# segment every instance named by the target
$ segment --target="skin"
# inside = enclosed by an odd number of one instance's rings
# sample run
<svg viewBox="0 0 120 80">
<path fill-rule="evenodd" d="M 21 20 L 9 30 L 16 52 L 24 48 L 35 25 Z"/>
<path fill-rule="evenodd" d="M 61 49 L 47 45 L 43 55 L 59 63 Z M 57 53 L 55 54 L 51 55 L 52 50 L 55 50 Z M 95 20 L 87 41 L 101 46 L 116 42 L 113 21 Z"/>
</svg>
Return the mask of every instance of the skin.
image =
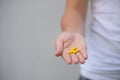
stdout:
<svg viewBox="0 0 120 80">
<path fill-rule="evenodd" d="M 85 21 L 87 10 L 88 0 L 66 0 L 66 5 L 63 17 L 62 16 L 61 25 L 62 31 L 58 37 L 56 39 L 55 44 L 56 50 L 55 54 L 57 57 L 61 56 L 65 61 L 68 64 L 74 63 L 75 64 L 81 63 L 81 64 L 85 63 L 85 61 L 88 57 L 86 49 L 86 43 L 84 39 L 85 25 Z M 69 48 L 76 46 L 80 51 L 79 53 L 75 54 L 68 54 Z"/>
</svg>

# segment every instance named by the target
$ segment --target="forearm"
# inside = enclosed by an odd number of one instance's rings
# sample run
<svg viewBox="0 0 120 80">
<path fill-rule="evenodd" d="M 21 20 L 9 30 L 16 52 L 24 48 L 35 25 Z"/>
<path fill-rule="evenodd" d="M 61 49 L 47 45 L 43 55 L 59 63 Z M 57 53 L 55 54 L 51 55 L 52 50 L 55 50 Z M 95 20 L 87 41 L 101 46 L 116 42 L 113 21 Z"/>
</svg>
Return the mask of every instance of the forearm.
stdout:
<svg viewBox="0 0 120 80">
<path fill-rule="evenodd" d="M 87 0 L 82 1 L 84 0 L 79 0 L 79 3 L 75 4 L 77 3 L 73 4 L 71 2 L 71 5 L 69 1 L 69 3 L 67 3 L 64 15 L 63 15 L 61 23 L 62 31 L 66 31 L 77 32 L 81 32 L 79 33 L 84 34 L 85 28 L 85 20 L 86 22 L 85 18 L 86 20 L 87 6 Z M 78 5 L 80 6 L 75 6 Z"/>
<path fill-rule="evenodd" d="M 74 11 L 69 12 L 67 15 L 67 13 L 63 16 L 61 26 L 63 31 L 68 31 L 75 32 L 79 32 L 83 34 L 84 34 L 85 26 L 85 16 L 81 16 L 78 12 Z"/>
</svg>

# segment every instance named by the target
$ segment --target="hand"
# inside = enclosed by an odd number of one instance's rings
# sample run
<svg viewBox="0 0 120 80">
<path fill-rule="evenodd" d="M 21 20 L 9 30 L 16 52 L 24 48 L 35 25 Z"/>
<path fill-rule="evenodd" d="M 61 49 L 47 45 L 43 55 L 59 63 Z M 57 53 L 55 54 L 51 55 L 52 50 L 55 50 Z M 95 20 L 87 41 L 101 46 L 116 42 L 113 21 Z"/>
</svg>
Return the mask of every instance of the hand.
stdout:
<svg viewBox="0 0 120 80">
<path fill-rule="evenodd" d="M 55 47 L 56 45 L 56 50 L 55 54 L 56 56 L 60 56 L 64 59 L 67 64 L 71 64 L 72 63 L 76 64 L 81 63 L 81 64 L 85 63 L 85 61 L 87 58 L 88 57 L 86 49 L 86 44 L 84 38 L 80 33 L 74 32 L 62 32 L 58 37 L 56 40 Z M 75 46 L 81 51 L 79 53 L 75 54 L 69 54 L 68 52 L 71 47 L 74 47 Z"/>
</svg>

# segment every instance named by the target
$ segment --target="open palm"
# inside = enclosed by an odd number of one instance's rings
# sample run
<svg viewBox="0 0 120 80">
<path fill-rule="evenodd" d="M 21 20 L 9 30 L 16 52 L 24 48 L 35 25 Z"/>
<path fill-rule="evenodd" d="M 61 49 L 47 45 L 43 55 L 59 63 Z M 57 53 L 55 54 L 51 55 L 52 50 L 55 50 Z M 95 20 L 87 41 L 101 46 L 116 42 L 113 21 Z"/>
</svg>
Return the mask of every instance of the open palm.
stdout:
<svg viewBox="0 0 120 80">
<path fill-rule="evenodd" d="M 86 45 L 84 38 L 80 33 L 68 32 L 64 32 L 60 34 L 56 40 L 56 44 L 55 42 L 56 47 L 56 51 L 55 55 L 58 56 L 62 56 L 62 57 L 65 61 L 65 62 L 69 64 L 73 63 L 78 64 L 79 62 L 83 64 L 87 58 Z M 70 48 L 73 48 L 71 47 L 76 47 L 81 51 L 79 53 L 75 54 L 69 54 L 68 52 Z"/>
</svg>

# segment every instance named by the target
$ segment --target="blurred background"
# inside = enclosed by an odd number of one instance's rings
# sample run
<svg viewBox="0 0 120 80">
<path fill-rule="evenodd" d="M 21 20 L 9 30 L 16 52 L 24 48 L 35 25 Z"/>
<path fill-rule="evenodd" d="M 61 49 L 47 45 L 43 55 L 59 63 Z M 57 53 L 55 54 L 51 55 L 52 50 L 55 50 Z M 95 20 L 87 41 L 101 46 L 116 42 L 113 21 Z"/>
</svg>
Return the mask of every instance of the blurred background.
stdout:
<svg viewBox="0 0 120 80">
<path fill-rule="evenodd" d="M 67 65 L 59 56 L 59 58 L 54 56 L 55 49 L 54 47 L 54 43 L 55 39 L 59 34 L 61 31 L 60 26 L 61 16 L 63 15 L 65 4 L 65 0 L 0 0 L 0 80 L 78 80 L 79 74 L 79 65 L 71 64 L 73 65 Z M 86 26 L 89 26 L 90 20 L 91 19 L 90 12 L 90 8 L 89 10 L 88 17 L 87 21 Z"/>
</svg>

